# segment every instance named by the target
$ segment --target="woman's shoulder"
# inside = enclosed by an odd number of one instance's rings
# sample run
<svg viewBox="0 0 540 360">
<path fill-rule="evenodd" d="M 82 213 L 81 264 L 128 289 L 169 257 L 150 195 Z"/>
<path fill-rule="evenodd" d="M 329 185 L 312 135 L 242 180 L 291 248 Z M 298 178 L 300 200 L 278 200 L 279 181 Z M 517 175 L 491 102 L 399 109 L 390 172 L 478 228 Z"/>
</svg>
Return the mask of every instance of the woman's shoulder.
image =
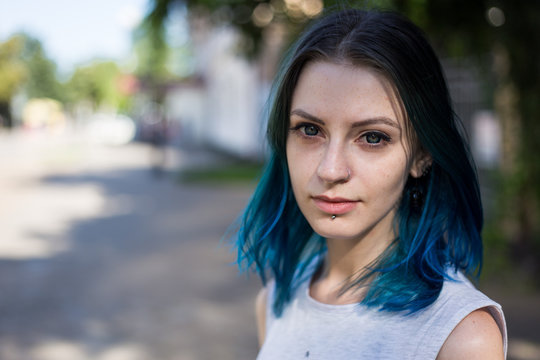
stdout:
<svg viewBox="0 0 540 360">
<path fill-rule="evenodd" d="M 442 346 L 436 360 L 469 359 L 505 359 L 505 347 L 502 333 L 494 318 L 486 308 L 482 308 L 474 311 L 468 315 L 455 327 Z"/>
<path fill-rule="evenodd" d="M 476 351 L 482 354 L 490 354 L 488 350 L 496 351 L 501 350 L 501 354 L 506 353 L 507 341 L 506 323 L 501 306 L 475 287 L 461 272 L 449 273 L 449 279 L 445 280 L 444 284 L 438 299 L 429 307 L 425 310 L 426 314 L 438 328 L 446 332 L 438 359 L 468 358 Z M 488 356 L 479 358 L 497 358 Z"/>
</svg>

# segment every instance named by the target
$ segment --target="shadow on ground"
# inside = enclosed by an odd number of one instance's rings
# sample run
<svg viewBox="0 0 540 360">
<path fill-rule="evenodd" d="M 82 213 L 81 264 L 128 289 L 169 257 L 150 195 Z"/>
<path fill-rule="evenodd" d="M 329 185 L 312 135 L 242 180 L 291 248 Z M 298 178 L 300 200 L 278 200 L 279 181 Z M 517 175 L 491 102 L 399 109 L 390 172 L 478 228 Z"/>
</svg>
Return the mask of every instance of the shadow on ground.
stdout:
<svg viewBox="0 0 540 360">
<path fill-rule="evenodd" d="M 166 178 L 156 179 L 146 170 L 130 170 L 95 172 L 82 175 L 61 175 L 44 177 L 40 186 L 66 188 L 91 184 L 97 186 L 105 201 L 99 215 L 70 223 L 61 237 L 67 245 L 67 250 L 42 259 L 0 261 L 0 288 L 4 296 L 0 297 L 0 358 L 7 360 L 98 359 L 116 360 L 129 359 L 253 359 L 256 354 L 256 338 L 253 311 L 253 297 L 259 285 L 254 277 L 248 280 L 238 274 L 232 263 L 234 256 L 227 244 L 220 239 L 248 199 L 251 189 L 245 187 L 178 185 Z M 47 216 L 47 205 L 43 204 L 43 216 Z"/>
</svg>

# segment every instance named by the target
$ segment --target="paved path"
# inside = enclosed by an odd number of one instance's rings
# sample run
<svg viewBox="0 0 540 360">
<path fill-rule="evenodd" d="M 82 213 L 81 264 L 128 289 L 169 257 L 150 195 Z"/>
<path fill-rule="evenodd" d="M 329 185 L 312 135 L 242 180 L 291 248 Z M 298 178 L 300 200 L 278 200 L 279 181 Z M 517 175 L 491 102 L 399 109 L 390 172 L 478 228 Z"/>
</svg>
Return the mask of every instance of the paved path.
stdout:
<svg viewBox="0 0 540 360">
<path fill-rule="evenodd" d="M 0 134 L 0 273 L 0 360 L 158 360 L 255 359 L 256 341 L 253 311 L 253 298 L 259 286 L 257 279 L 238 276 L 231 251 L 220 239 L 248 199 L 253 186 L 222 186 L 182 185 L 174 182 L 171 176 L 156 178 L 149 167 L 150 149 L 142 143 L 113 148 L 94 144 L 75 134 L 50 136 L 19 133 L 10 135 Z M 504 305 L 511 337 L 510 360 L 540 359 L 540 296 L 515 292 L 496 286 L 487 292 Z M 169 169 L 208 160 L 202 154 L 170 151 Z"/>
<path fill-rule="evenodd" d="M 249 187 L 213 187 L 179 185 L 169 178 L 155 178 L 147 165 L 151 151 L 144 145 L 137 144 L 114 148 L 93 145 L 78 137 L 15 134 L 0 137 L 0 165 L 3 175 L 0 180 L 1 217 L 0 243 L 0 360 L 44 360 L 233 359 L 254 359 L 256 352 L 256 339 L 253 312 L 253 297 L 259 285 L 255 278 L 248 280 L 238 275 L 235 267 L 231 266 L 234 256 L 220 238 L 245 204 L 251 191 Z M 188 161 L 178 152 L 172 160 L 175 165 Z"/>
</svg>

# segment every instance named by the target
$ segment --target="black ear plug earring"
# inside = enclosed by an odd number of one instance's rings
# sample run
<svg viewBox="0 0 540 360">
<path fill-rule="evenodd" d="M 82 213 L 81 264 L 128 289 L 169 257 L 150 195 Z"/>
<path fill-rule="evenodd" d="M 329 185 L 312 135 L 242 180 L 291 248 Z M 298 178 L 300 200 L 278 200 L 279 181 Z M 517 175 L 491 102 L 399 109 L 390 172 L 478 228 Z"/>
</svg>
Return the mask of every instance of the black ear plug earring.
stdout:
<svg viewBox="0 0 540 360">
<path fill-rule="evenodd" d="M 423 202 L 423 192 L 421 187 L 417 184 L 414 184 L 410 191 L 410 201 L 411 207 L 418 210 L 422 208 Z"/>
<path fill-rule="evenodd" d="M 422 178 L 426 177 L 429 173 L 431 169 L 431 166 L 428 166 L 423 169 L 422 174 L 419 178 L 413 178 L 413 183 L 409 193 L 409 197 L 411 207 L 416 210 L 420 211 L 424 203 L 424 189 L 422 185 Z"/>
</svg>

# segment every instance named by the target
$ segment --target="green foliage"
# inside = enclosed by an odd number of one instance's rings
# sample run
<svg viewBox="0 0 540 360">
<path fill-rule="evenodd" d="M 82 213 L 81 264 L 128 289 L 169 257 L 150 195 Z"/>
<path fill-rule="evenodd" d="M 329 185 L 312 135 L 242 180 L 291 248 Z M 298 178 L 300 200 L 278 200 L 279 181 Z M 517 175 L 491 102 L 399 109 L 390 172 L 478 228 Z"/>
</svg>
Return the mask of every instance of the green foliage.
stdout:
<svg viewBox="0 0 540 360">
<path fill-rule="evenodd" d="M 103 106 L 123 110 L 127 110 L 129 106 L 129 96 L 126 94 L 122 94 L 119 88 L 119 83 L 120 79 L 123 74 L 115 63 L 110 61 L 98 62 L 77 68 L 65 86 L 66 90 L 66 102 L 71 105 L 83 102 L 88 101 L 96 108 Z"/>
<path fill-rule="evenodd" d="M 82 101 L 90 102 L 96 108 L 103 106 L 128 111 L 130 104 L 129 94 L 123 93 L 119 86 L 120 78 L 124 75 L 114 62 L 100 62 L 77 68 L 67 83 L 63 84 L 58 81 L 55 63 L 47 57 L 39 40 L 22 33 L 11 36 L 7 41 L 0 43 L 0 93 L 0 114 L 3 118 L 7 118 L 9 123 L 9 105 L 14 95 L 21 90 L 27 98 L 49 98 L 58 100 L 69 105 L 73 105 Z"/>
<path fill-rule="evenodd" d="M 24 34 L 20 34 L 15 36 L 21 39 L 23 46 L 20 57 L 25 65 L 28 76 L 24 85 L 24 89 L 28 98 L 50 98 L 58 100 L 62 100 L 62 92 L 61 85 L 57 79 L 56 64 L 47 57 L 39 40 Z"/>
<path fill-rule="evenodd" d="M 24 46 L 22 39 L 18 37 L 11 37 L 11 38 L 0 44 L 0 80 L 0 102 L 8 103 L 29 75 L 20 55 Z"/>
<path fill-rule="evenodd" d="M 0 44 L 0 77 L 3 81 L 0 84 L 0 98 L 5 101 L 10 100 L 17 90 L 23 90 L 29 98 L 38 97 L 44 97 L 56 99 L 61 99 L 61 91 L 59 82 L 57 81 L 55 64 L 45 55 L 41 43 L 36 39 L 22 33 L 11 36 L 6 42 Z"/>
<path fill-rule="evenodd" d="M 168 73 L 166 69 L 166 64 L 169 51 L 165 37 L 165 22 L 169 14 L 172 1 L 166 0 L 154 0 L 154 6 L 152 10 L 144 20 L 140 26 L 134 33 L 135 45 L 135 49 L 138 60 L 137 72 L 144 80 L 152 82 L 156 82 L 168 78 Z"/>
<path fill-rule="evenodd" d="M 17 92 L 22 92 L 29 98 L 35 97 L 61 99 L 61 86 L 57 80 L 55 64 L 51 60 L 47 58 L 39 41 L 25 34 L 20 33 L 12 36 L 0 45 L 0 87 L 0 116 L 6 120 L 6 126 L 11 127 L 10 101 Z"/>
<path fill-rule="evenodd" d="M 138 62 L 137 71 L 138 75 L 145 79 L 150 79 L 161 80 L 166 79 L 169 75 L 166 68 L 166 64 L 169 51 L 164 40 L 164 35 L 161 30 L 156 30 L 153 28 L 149 28 L 147 24 L 143 24 L 143 27 L 138 30 L 135 35 L 135 51 L 137 55 Z"/>
<path fill-rule="evenodd" d="M 279 23 L 286 26 L 289 34 L 298 32 L 308 20 L 316 16 L 319 12 L 306 14 L 300 7 L 288 11 L 283 0 L 261 0 L 257 1 L 239 0 L 153 0 L 150 12 L 147 14 L 141 31 L 151 39 L 161 46 L 164 38 L 164 27 L 168 17 L 176 6 L 187 6 L 191 13 L 197 16 L 205 16 L 213 21 L 217 25 L 229 23 L 238 28 L 243 35 L 244 40 L 241 45 L 243 53 L 252 58 L 260 53 L 265 28 L 272 23 Z M 322 3 L 322 0 L 310 0 L 314 4 Z M 262 14 L 258 19 L 256 14 Z"/>
</svg>

